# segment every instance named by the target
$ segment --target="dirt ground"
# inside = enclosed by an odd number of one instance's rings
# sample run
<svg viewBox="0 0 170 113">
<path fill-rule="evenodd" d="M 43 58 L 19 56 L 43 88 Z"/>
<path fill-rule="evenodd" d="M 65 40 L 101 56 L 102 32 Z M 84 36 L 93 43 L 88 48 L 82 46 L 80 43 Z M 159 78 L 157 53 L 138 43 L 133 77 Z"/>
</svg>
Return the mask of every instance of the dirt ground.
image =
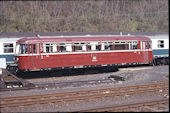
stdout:
<svg viewBox="0 0 170 113">
<path fill-rule="evenodd" d="M 131 85 L 148 83 L 160 81 L 169 81 L 169 65 L 164 65 L 166 66 L 151 66 L 135 67 L 123 68 L 119 68 L 119 71 L 115 72 L 104 73 L 96 74 L 90 74 L 86 75 L 74 76 L 53 77 L 40 79 L 41 78 L 32 79 L 28 79 L 26 80 L 32 83 L 44 83 L 49 82 L 47 83 L 58 82 L 75 81 L 79 81 L 84 80 L 82 81 L 91 80 L 98 80 L 105 79 L 111 76 L 118 76 L 123 78 L 123 80 L 113 82 L 108 84 L 88 85 L 88 84 L 80 86 L 75 87 L 69 86 L 61 88 L 49 88 L 41 90 L 18 91 L 14 91 L 2 92 L 0 94 L 1 97 L 20 96 L 42 94 L 61 92 L 73 91 L 87 89 L 105 88 L 110 87 L 115 87 Z M 143 95 L 137 95 L 132 97 L 127 95 L 127 96 L 119 98 L 105 98 L 89 100 L 86 102 L 75 102 L 56 104 L 38 105 L 13 109 L 5 109 L 1 112 L 47 112 L 64 111 L 68 112 L 82 110 L 93 108 L 123 104 L 140 102 L 144 101 L 155 100 L 159 99 L 166 98 L 165 95 L 167 95 L 167 92 L 158 92 L 153 94 L 151 93 L 147 93 Z"/>
</svg>

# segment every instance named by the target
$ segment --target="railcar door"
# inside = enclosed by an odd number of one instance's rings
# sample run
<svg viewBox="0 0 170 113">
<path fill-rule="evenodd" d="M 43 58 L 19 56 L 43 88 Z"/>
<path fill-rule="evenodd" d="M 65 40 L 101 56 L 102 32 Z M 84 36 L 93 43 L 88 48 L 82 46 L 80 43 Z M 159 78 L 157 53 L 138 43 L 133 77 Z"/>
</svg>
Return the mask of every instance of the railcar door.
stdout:
<svg viewBox="0 0 170 113">
<path fill-rule="evenodd" d="M 142 57 L 143 61 L 141 62 L 145 63 L 148 63 L 149 58 L 148 57 L 148 41 L 141 41 L 141 50 L 143 58 Z"/>
<path fill-rule="evenodd" d="M 39 44 L 29 44 L 29 57 L 30 55 L 29 59 L 30 63 L 28 64 L 30 64 L 30 68 L 31 70 L 35 70 L 39 69 L 40 63 L 40 57 L 39 48 Z"/>
</svg>

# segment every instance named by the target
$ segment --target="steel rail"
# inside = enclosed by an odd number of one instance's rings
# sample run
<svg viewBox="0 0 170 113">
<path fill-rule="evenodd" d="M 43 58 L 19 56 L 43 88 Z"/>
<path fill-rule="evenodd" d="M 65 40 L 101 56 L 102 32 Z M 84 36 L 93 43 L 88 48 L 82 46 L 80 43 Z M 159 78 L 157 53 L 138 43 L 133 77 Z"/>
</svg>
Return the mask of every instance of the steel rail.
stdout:
<svg viewBox="0 0 170 113">
<path fill-rule="evenodd" d="M 28 96 L 10 97 L 0 98 L 0 104 L 1 102 L 0 108 L 9 107 L 13 107 L 31 105 L 45 103 L 54 103 L 66 101 L 84 100 L 88 99 L 106 97 L 112 97 L 126 95 L 131 95 L 144 93 L 149 92 L 153 92 L 161 90 L 167 90 L 169 87 L 168 82 L 156 82 L 158 83 L 143 84 L 131 86 L 121 87 L 108 88 L 91 90 L 86 90 L 71 92 L 58 93 L 52 94 L 34 95 Z"/>
<path fill-rule="evenodd" d="M 77 112 L 114 112 L 129 111 L 140 111 L 138 110 L 143 111 L 149 111 L 147 110 L 151 111 L 149 110 L 154 111 L 167 111 L 170 109 L 166 109 L 168 108 L 169 104 L 169 99 L 165 99 L 161 100 L 158 100 L 146 102 L 135 103 L 131 104 L 121 105 L 108 107 L 98 108 L 91 109 L 85 110 L 81 110 Z M 155 106 L 159 107 L 160 106 L 161 108 L 163 104 L 164 108 L 163 110 L 155 110 L 151 108 Z M 166 108 L 164 107 L 168 107 Z"/>
</svg>

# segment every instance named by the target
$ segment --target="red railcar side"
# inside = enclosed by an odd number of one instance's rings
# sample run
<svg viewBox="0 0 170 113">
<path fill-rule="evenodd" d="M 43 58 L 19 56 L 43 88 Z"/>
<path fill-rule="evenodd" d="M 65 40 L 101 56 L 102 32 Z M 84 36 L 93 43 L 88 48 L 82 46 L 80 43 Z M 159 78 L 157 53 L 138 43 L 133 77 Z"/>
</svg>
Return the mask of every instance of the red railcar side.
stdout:
<svg viewBox="0 0 170 113">
<path fill-rule="evenodd" d="M 22 39 L 18 41 L 18 44 L 25 44 L 25 45 L 27 49 L 25 53 L 21 53 L 17 55 L 19 68 L 21 70 L 29 70 L 33 71 L 34 70 L 47 69 L 54 68 L 75 67 L 99 65 L 117 64 L 136 63 L 151 63 L 153 59 L 152 51 L 149 47 L 149 38 L 143 37 L 125 37 L 119 36 L 121 37 L 97 37 L 73 38 L 39 38 L 41 39 L 34 38 L 26 39 Z M 89 51 L 87 45 L 86 46 L 84 51 L 73 52 L 73 45 L 71 45 L 72 47 L 70 47 L 71 51 L 69 52 L 63 52 L 59 51 L 59 47 L 58 44 L 64 42 L 64 43 L 68 42 L 70 43 L 79 42 L 85 42 L 85 45 L 89 42 L 100 42 L 99 46 L 100 48 L 99 50 L 91 51 Z M 107 49 L 103 47 L 103 50 L 101 50 L 102 42 L 122 41 L 122 40 L 127 44 L 126 46 L 130 47 L 131 45 L 127 42 L 130 41 L 136 41 L 137 43 L 137 48 L 133 49 L 128 49 L 124 46 L 127 49 L 123 50 L 119 49 L 120 50 L 104 50 Z M 48 50 L 48 53 L 44 52 L 43 48 L 43 44 L 48 44 L 51 43 L 56 46 L 56 52 L 50 52 L 49 49 L 52 46 L 48 45 L 49 48 L 45 48 Z M 112 45 L 116 44 L 117 43 L 113 43 Z M 54 49 L 50 50 L 54 51 Z"/>
</svg>

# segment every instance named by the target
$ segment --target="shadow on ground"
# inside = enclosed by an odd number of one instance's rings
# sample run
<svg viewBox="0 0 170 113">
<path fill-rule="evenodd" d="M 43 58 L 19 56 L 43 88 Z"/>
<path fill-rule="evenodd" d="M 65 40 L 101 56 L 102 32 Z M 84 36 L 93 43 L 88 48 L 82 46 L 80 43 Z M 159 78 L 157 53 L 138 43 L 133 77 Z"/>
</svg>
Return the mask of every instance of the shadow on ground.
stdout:
<svg viewBox="0 0 170 113">
<path fill-rule="evenodd" d="M 117 68 L 113 67 L 93 67 L 89 68 L 85 68 L 73 69 L 69 69 L 53 70 L 40 71 L 30 72 L 24 72 L 18 71 L 16 75 L 21 78 L 39 78 L 54 77 L 72 76 L 76 76 L 80 75 L 91 74 L 103 73 L 114 72 L 118 71 L 118 68 L 116 67 Z"/>
</svg>

